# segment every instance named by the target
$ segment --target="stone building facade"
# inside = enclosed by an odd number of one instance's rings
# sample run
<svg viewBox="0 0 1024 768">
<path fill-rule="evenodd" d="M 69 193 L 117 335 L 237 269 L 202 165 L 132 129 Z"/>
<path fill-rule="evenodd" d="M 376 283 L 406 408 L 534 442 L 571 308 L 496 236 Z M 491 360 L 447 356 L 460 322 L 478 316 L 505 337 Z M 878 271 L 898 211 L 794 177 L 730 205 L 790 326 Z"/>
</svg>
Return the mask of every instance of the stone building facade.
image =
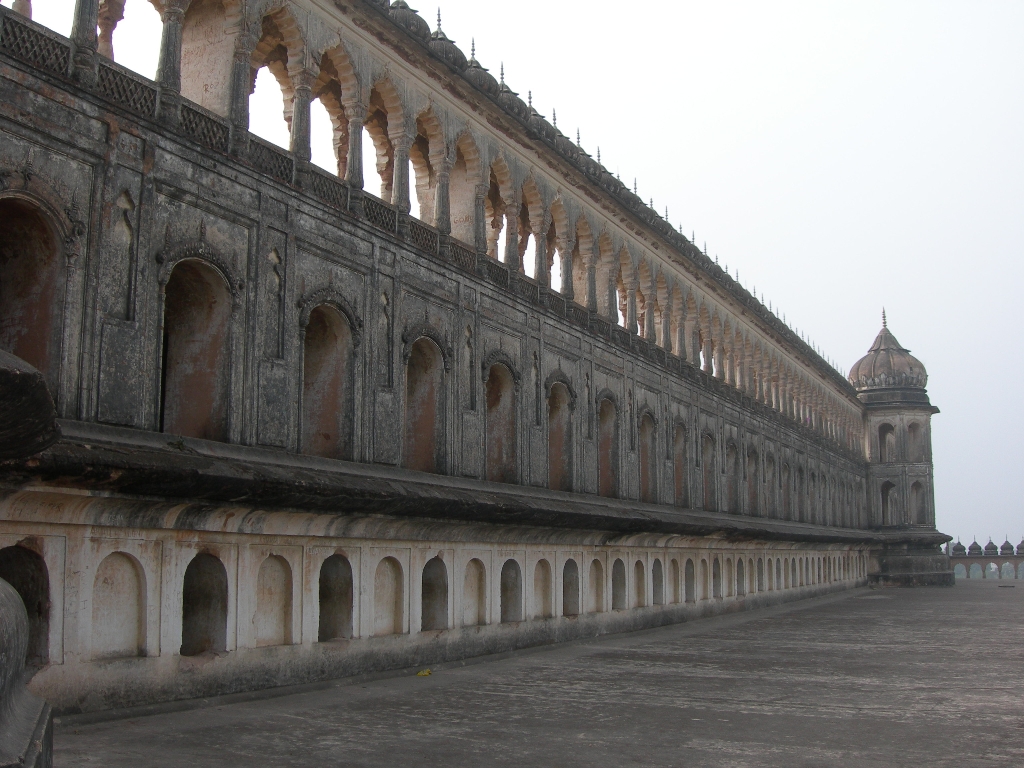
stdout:
<svg viewBox="0 0 1024 768">
<path fill-rule="evenodd" d="M 63 438 L 37 456 L 0 463 L 0 576 L 14 584 L 28 608 L 35 691 L 69 712 L 294 683 L 650 626 L 842 589 L 867 582 L 946 583 L 951 577 L 935 522 L 924 369 L 884 331 L 848 382 L 756 299 L 556 128 L 400 0 L 389 7 L 368 0 L 325 7 L 304 2 L 168 0 L 156 83 L 111 62 L 111 33 L 124 6 L 79 0 L 71 40 L 31 23 L 23 0 L 18 12 L 0 9 L 0 347 L 41 371 L 53 396 Z M 279 149 L 248 133 L 248 93 L 263 66 L 281 82 L 289 117 L 291 148 Z M 333 175 L 310 165 L 310 103 L 318 98 L 333 118 L 338 171 Z M 365 191 L 363 165 L 373 161 L 385 182 Z"/>
</svg>

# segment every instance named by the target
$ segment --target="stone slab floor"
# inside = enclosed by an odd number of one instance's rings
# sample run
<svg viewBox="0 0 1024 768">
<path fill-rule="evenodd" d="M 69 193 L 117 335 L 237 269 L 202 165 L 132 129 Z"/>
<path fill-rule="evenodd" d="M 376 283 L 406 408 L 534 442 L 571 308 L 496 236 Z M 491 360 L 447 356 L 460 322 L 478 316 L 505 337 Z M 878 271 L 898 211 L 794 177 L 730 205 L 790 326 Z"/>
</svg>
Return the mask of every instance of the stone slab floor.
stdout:
<svg viewBox="0 0 1024 768">
<path fill-rule="evenodd" d="M 780 766 L 1024 766 L 1024 582 L 973 581 L 952 588 L 860 590 L 838 596 L 655 630 L 516 654 L 467 665 L 436 668 L 429 677 L 402 674 L 244 702 L 212 701 L 206 707 L 100 722 L 66 717 L 56 729 L 55 766 L 246 766 Z"/>
</svg>

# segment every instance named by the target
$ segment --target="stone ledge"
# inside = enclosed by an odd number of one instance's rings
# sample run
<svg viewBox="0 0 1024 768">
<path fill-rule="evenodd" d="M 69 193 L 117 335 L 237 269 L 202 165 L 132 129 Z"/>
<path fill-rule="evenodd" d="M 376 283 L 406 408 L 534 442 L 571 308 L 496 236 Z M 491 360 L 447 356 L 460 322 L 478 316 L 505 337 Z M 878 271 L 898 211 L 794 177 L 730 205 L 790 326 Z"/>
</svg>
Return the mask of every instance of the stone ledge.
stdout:
<svg viewBox="0 0 1024 768">
<path fill-rule="evenodd" d="M 552 528 L 597 530 L 612 535 L 639 534 L 713 536 L 729 540 L 761 540 L 888 547 L 908 545 L 918 549 L 936 548 L 950 537 L 933 531 L 855 530 L 764 518 L 756 518 L 529 487 L 423 473 L 387 466 L 329 460 L 276 450 L 214 442 L 80 422 L 61 421 L 64 439 L 34 459 L 0 462 L 0 486 L 9 490 L 72 490 L 98 496 L 214 504 L 329 514 L 374 514 L 416 519 Z"/>
</svg>

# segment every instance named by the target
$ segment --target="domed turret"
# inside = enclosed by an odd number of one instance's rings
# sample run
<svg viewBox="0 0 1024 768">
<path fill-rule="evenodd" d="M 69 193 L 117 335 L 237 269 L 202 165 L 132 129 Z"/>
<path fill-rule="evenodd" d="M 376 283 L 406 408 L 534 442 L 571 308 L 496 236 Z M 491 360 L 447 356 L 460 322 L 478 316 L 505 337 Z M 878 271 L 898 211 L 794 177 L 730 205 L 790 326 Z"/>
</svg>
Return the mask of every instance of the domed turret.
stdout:
<svg viewBox="0 0 1024 768">
<path fill-rule="evenodd" d="M 958 540 L 952 547 L 952 554 L 955 556 L 963 556 L 967 554 L 967 550 L 965 546 Z"/>
<path fill-rule="evenodd" d="M 1000 555 L 1014 555 L 1014 547 L 1007 539 L 1000 547 Z"/>
<path fill-rule="evenodd" d="M 887 327 L 884 311 L 883 312 L 883 325 L 868 353 L 857 362 L 850 370 L 849 381 L 859 392 L 874 389 L 905 388 L 925 389 L 927 382 L 927 373 L 922 363 L 912 356 L 907 349 L 902 347 Z"/>
<path fill-rule="evenodd" d="M 499 82 L 491 75 L 487 69 L 482 67 L 475 57 L 475 39 L 471 44 L 471 57 L 463 74 L 466 79 L 482 91 L 492 96 L 496 96 L 499 92 Z"/>
<path fill-rule="evenodd" d="M 1017 546 L 1016 550 L 1016 554 L 1019 555 L 1024 555 L 1024 540 L 1022 540 L 1020 544 Z"/>
<path fill-rule="evenodd" d="M 968 548 L 969 555 L 974 556 L 978 556 L 982 555 L 983 551 L 981 546 L 975 540 Z"/>
<path fill-rule="evenodd" d="M 429 46 L 432 52 L 451 66 L 461 72 L 468 67 L 468 62 L 463 52 L 446 36 L 441 27 L 441 21 L 440 10 L 438 10 L 437 29 L 430 35 Z"/>
<path fill-rule="evenodd" d="M 528 121 L 530 117 L 530 108 L 519 98 L 517 93 L 511 90 L 504 81 L 503 64 L 500 71 L 501 77 L 499 85 L 499 90 L 498 101 L 507 111 L 517 116 L 523 120 Z"/>
<path fill-rule="evenodd" d="M 409 7 L 405 0 L 395 0 L 390 7 L 389 15 L 393 21 L 407 30 L 414 36 L 426 42 L 430 40 L 431 34 L 428 23 L 418 15 L 417 11 Z"/>
<path fill-rule="evenodd" d="M 998 555 L 999 551 L 998 546 L 991 540 L 986 544 L 984 548 L 984 552 L 986 556 L 991 556 Z"/>
</svg>

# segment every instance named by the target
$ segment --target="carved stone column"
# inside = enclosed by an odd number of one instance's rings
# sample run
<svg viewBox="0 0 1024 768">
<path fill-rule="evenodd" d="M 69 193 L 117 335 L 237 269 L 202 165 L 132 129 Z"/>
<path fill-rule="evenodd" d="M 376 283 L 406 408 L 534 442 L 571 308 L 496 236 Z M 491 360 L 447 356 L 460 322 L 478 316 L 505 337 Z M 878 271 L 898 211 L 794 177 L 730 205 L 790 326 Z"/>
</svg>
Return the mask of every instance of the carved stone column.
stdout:
<svg viewBox="0 0 1024 768">
<path fill-rule="evenodd" d="M 361 103 L 352 101 L 344 104 L 344 109 L 348 122 L 348 146 L 346 170 L 346 181 L 353 192 L 361 192 L 364 187 L 362 134 L 367 112 L 367 107 Z"/>
<path fill-rule="evenodd" d="M 289 73 L 293 84 L 292 112 L 290 144 L 290 149 L 299 164 L 309 162 L 311 158 L 310 136 L 311 128 L 310 108 L 312 99 L 312 84 L 316 74 L 305 69 Z"/>
<path fill-rule="evenodd" d="M 409 161 L 411 139 L 406 133 L 389 136 L 394 150 L 394 163 L 392 193 L 392 201 L 399 213 L 404 216 L 410 215 L 411 207 Z"/>
<path fill-rule="evenodd" d="M 167 124 L 177 125 L 179 118 L 181 79 L 182 29 L 187 0 L 167 0 L 162 13 L 163 25 L 157 75 L 157 81 L 160 87 L 160 120 Z"/>
<path fill-rule="evenodd" d="M 436 182 L 434 204 L 434 225 L 442 235 L 451 235 L 450 190 L 450 175 L 453 162 L 450 156 L 446 153 L 441 159 L 435 171 Z"/>
<path fill-rule="evenodd" d="M 626 300 L 627 310 L 625 319 L 627 331 L 635 336 L 638 332 L 637 304 L 636 293 L 639 286 L 639 282 L 635 277 L 630 279 L 629 283 L 626 287 Z"/>
<path fill-rule="evenodd" d="M 597 291 L 596 258 L 596 245 L 592 244 L 588 252 L 583 254 L 586 277 L 586 306 L 589 312 L 598 312 Z"/>
<path fill-rule="evenodd" d="M 547 287 L 550 285 L 550 271 L 548 266 L 547 243 L 547 236 L 551 223 L 549 211 L 545 211 L 542 220 L 540 229 L 534 233 L 535 247 L 535 278 L 542 286 Z M 529 258 L 528 254 L 525 258 Z"/>
<path fill-rule="evenodd" d="M 120 3 L 115 0 L 108 0 L 99 4 L 97 19 L 97 53 L 111 60 L 115 59 L 112 42 L 112 35 L 115 28 L 124 17 L 124 3 Z"/>
<path fill-rule="evenodd" d="M 486 229 L 487 225 L 486 214 L 486 199 L 487 187 L 481 184 L 477 184 L 474 191 L 473 228 L 473 241 L 474 249 L 479 253 L 487 253 L 487 236 Z"/>
<path fill-rule="evenodd" d="M 244 155 L 248 148 L 249 110 L 248 106 L 251 83 L 251 74 L 250 56 L 251 42 L 241 35 L 236 42 L 232 61 L 230 105 L 229 109 L 231 128 L 231 153 L 237 155 Z"/>
<path fill-rule="evenodd" d="M 710 336 L 708 332 L 703 341 L 703 346 L 702 350 L 703 354 L 703 371 L 709 374 L 712 374 L 714 369 L 713 362 L 713 352 L 714 350 Z"/>
<path fill-rule="evenodd" d="M 568 300 L 574 300 L 575 294 L 572 255 L 575 245 L 574 241 L 568 240 L 563 249 L 559 251 L 561 275 L 562 277 L 561 294 Z"/>
<path fill-rule="evenodd" d="M 686 320 L 684 314 L 679 320 L 676 331 L 676 337 L 674 341 L 673 350 L 676 355 L 683 360 L 688 360 L 687 352 L 686 333 Z"/>
<path fill-rule="evenodd" d="M 97 33 L 99 5 L 99 0 L 76 0 L 75 13 L 71 37 L 73 46 L 72 65 L 72 76 L 78 81 L 87 85 L 94 84 L 96 77 L 96 56 L 98 44 Z"/>
<path fill-rule="evenodd" d="M 520 243 L 518 227 L 521 210 L 521 202 L 518 195 L 514 195 L 512 200 L 507 204 L 505 213 L 506 223 L 505 231 L 506 235 L 505 258 L 506 265 L 511 272 L 518 273 L 520 269 L 519 247 Z"/>
</svg>

